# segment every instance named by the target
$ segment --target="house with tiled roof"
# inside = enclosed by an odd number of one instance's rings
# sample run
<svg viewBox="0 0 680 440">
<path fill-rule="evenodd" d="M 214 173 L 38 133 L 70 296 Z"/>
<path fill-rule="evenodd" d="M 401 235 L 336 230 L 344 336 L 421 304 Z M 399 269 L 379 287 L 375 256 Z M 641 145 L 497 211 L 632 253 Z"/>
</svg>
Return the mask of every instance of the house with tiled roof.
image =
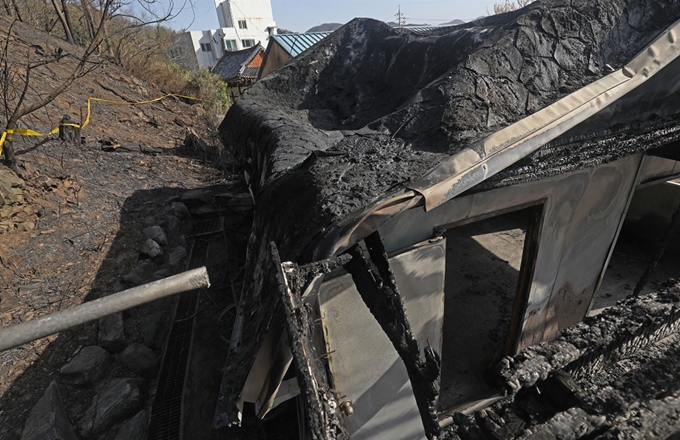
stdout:
<svg viewBox="0 0 680 440">
<path fill-rule="evenodd" d="M 259 77 L 263 77 L 282 66 L 305 51 L 314 46 L 333 32 L 309 32 L 307 33 L 280 34 L 271 36 L 265 55 L 262 68 Z"/>
<path fill-rule="evenodd" d="M 248 86 L 257 80 L 264 56 L 264 48 L 258 44 L 258 45 L 238 51 L 227 51 L 211 71 L 226 82 L 228 87 L 232 88 L 232 94 L 236 94 L 235 89 L 240 94 L 243 88 Z"/>
</svg>

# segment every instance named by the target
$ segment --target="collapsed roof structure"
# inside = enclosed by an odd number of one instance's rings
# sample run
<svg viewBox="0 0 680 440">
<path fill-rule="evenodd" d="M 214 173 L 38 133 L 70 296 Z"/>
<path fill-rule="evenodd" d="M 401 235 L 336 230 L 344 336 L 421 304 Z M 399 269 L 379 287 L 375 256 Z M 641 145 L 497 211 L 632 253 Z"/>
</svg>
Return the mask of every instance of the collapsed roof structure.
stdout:
<svg viewBox="0 0 680 440">
<path fill-rule="evenodd" d="M 534 345 L 550 341 L 587 315 L 600 286 L 635 192 L 640 186 L 677 177 L 680 133 L 680 2 L 657 0 L 540 0 L 521 10 L 419 34 L 367 19 L 355 19 L 289 64 L 258 81 L 231 108 L 220 127 L 221 137 L 242 164 L 256 207 L 245 278 L 215 417 L 215 426 L 238 424 L 244 402 L 252 402 L 262 418 L 277 402 L 299 392 L 307 405 L 306 429 L 313 438 L 435 438 L 456 413 L 475 411 L 506 395 L 492 385 L 467 386 L 484 380 L 468 372 L 481 370 Z M 469 238 L 497 231 L 513 231 L 518 255 L 475 260 Z M 514 278 L 511 286 L 487 288 L 497 294 L 472 303 L 469 294 L 489 273 L 457 271 L 488 267 L 488 261 L 502 261 Z M 292 364 L 296 386 L 282 385 Z M 493 324 L 483 324 L 486 316 L 498 315 Z"/>
<path fill-rule="evenodd" d="M 227 51 L 212 69 L 212 73 L 219 76 L 228 86 L 232 88 L 237 87 L 240 91 L 241 87 L 246 87 L 255 81 L 258 77 L 260 69 L 262 65 L 264 54 L 264 48 L 259 44 L 239 51 Z"/>
</svg>

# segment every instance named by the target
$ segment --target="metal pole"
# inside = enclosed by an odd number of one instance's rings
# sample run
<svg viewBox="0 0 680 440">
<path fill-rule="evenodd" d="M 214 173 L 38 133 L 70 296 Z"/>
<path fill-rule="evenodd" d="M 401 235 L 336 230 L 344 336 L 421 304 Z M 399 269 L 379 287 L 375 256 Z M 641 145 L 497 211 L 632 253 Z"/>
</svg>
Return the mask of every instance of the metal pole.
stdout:
<svg viewBox="0 0 680 440">
<path fill-rule="evenodd" d="M 210 286 L 208 275 L 205 267 L 196 269 L 120 292 L 101 298 L 21 324 L 0 330 L 0 352 L 17 346 L 70 328 L 85 323 L 162 298 L 187 291 Z"/>
</svg>

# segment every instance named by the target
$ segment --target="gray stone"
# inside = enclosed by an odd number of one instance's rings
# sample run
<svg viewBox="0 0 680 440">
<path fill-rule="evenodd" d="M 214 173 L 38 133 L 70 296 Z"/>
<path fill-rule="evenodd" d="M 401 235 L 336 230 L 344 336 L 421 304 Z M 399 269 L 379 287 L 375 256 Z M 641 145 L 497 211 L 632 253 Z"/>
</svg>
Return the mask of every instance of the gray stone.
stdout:
<svg viewBox="0 0 680 440">
<path fill-rule="evenodd" d="M 228 203 L 229 208 L 236 212 L 241 213 L 245 213 L 253 209 L 254 203 L 252 197 L 249 193 L 240 193 L 231 198 Z"/>
<path fill-rule="evenodd" d="M 118 312 L 100 319 L 99 323 L 98 342 L 101 347 L 112 353 L 123 351 L 128 344 L 126 338 L 124 329 L 123 316 L 122 312 Z"/>
<path fill-rule="evenodd" d="M 174 275 L 174 271 L 170 268 L 165 267 L 155 272 L 149 280 L 149 282 L 155 281 L 169 277 L 173 275 Z"/>
<path fill-rule="evenodd" d="M 174 215 L 178 217 L 183 220 L 188 220 L 192 217 L 187 207 L 184 203 L 180 202 L 173 202 L 171 205 Z"/>
<path fill-rule="evenodd" d="M 187 252 L 185 248 L 180 246 L 174 248 L 169 252 L 168 259 L 168 263 L 171 267 L 175 268 L 179 266 L 183 262 L 187 255 Z"/>
<path fill-rule="evenodd" d="M 117 434 L 114 440 L 147 440 L 147 432 L 149 420 L 149 414 L 147 410 L 142 410 L 124 424 Z"/>
<path fill-rule="evenodd" d="M 82 436 L 89 438 L 96 437 L 105 432 L 113 426 L 138 412 L 142 406 L 142 397 L 139 386 L 143 382 L 138 379 L 124 378 L 126 379 L 114 379 L 103 388 L 93 399 L 92 404 L 86 411 L 79 425 L 79 429 Z"/>
<path fill-rule="evenodd" d="M 162 334 L 161 327 L 167 320 L 167 312 L 159 312 L 147 316 L 140 320 L 140 331 L 143 343 L 148 347 L 157 348 L 161 348 L 161 338 Z"/>
<path fill-rule="evenodd" d="M 113 357 L 104 349 L 99 346 L 89 346 L 81 349 L 79 353 L 68 363 L 60 369 L 59 382 L 64 384 L 73 385 L 87 385 L 98 381 L 104 378 L 108 373 L 114 361 Z"/>
<path fill-rule="evenodd" d="M 134 286 L 140 285 L 150 278 L 154 273 L 158 270 L 159 266 L 151 260 L 140 260 L 132 271 L 125 275 L 121 277 L 123 281 L 129 285 Z"/>
<path fill-rule="evenodd" d="M 147 228 L 142 231 L 148 238 L 153 240 L 163 246 L 168 245 L 167 237 L 165 232 L 159 225 L 155 225 Z"/>
<path fill-rule="evenodd" d="M 210 203 L 213 201 L 214 195 L 213 191 L 208 189 L 195 189 L 184 192 L 181 197 L 181 201 L 185 203 L 198 202 L 206 203 Z"/>
<path fill-rule="evenodd" d="M 53 381 L 48 387 L 43 396 L 33 408 L 22 433 L 21 440 L 78 440 L 71 423 L 68 418 L 64 409 L 57 383 Z"/>
<path fill-rule="evenodd" d="M 167 231 L 171 233 L 180 231 L 182 226 L 182 222 L 177 216 L 173 215 L 166 215 L 163 222 L 163 225 Z"/>
<path fill-rule="evenodd" d="M 31 283 L 33 284 L 22 285 L 24 286 L 19 286 L 19 295 L 29 295 L 36 294 L 39 289 L 40 289 L 41 285 L 38 283 Z"/>
<path fill-rule="evenodd" d="M 140 250 L 141 256 L 145 258 L 155 258 L 159 256 L 163 255 L 163 251 L 160 245 L 155 241 L 151 239 L 147 239 L 142 246 Z"/>
<path fill-rule="evenodd" d="M 121 353 L 120 358 L 121 363 L 127 368 L 145 378 L 153 378 L 157 372 L 159 365 L 158 358 L 153 350 L 142 344 L 134 343 L 129 346 Z"/>
</svg>

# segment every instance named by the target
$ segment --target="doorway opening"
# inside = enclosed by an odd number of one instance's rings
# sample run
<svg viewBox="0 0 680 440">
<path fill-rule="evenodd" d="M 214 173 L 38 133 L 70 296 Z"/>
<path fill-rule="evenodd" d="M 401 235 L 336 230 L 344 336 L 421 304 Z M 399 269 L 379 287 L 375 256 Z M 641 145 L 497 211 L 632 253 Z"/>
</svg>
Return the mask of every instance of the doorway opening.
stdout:
<svg viewBox="0 0 680 440">
<path fill-rule="evenodd" d="M 650 264 L 655 258 L 669 226 L 673 215 L 680 205 L 680 181 L 672 181 L 642 185 L 635 191 L 601 283 L 591 305 L 589 316 L 597 315 L 605 309 L 632 295 L 636 286 Z M 657 265 L 651 272 L 640 294 L 646 294 L 654 291 L 670 278 L 677 278 L 680 274 L 680 234 L 676 231 L 670 239 Z"/>
<path fill-rule="evenodd" d="M 442 357 L 442 369 L 440 387 L 439 410 L 448 412 L 458 410 L 496 394 L 495 385 L 489 374 L 489 368 L 494 368 L 503 356 L 514 354 L 516 350 L 535 265 L 543 208 L 543 204 L 494 215 L 489 217 L 446 226 L 443 234 L 447 239 L 445 298 Z"/>
</svg>

